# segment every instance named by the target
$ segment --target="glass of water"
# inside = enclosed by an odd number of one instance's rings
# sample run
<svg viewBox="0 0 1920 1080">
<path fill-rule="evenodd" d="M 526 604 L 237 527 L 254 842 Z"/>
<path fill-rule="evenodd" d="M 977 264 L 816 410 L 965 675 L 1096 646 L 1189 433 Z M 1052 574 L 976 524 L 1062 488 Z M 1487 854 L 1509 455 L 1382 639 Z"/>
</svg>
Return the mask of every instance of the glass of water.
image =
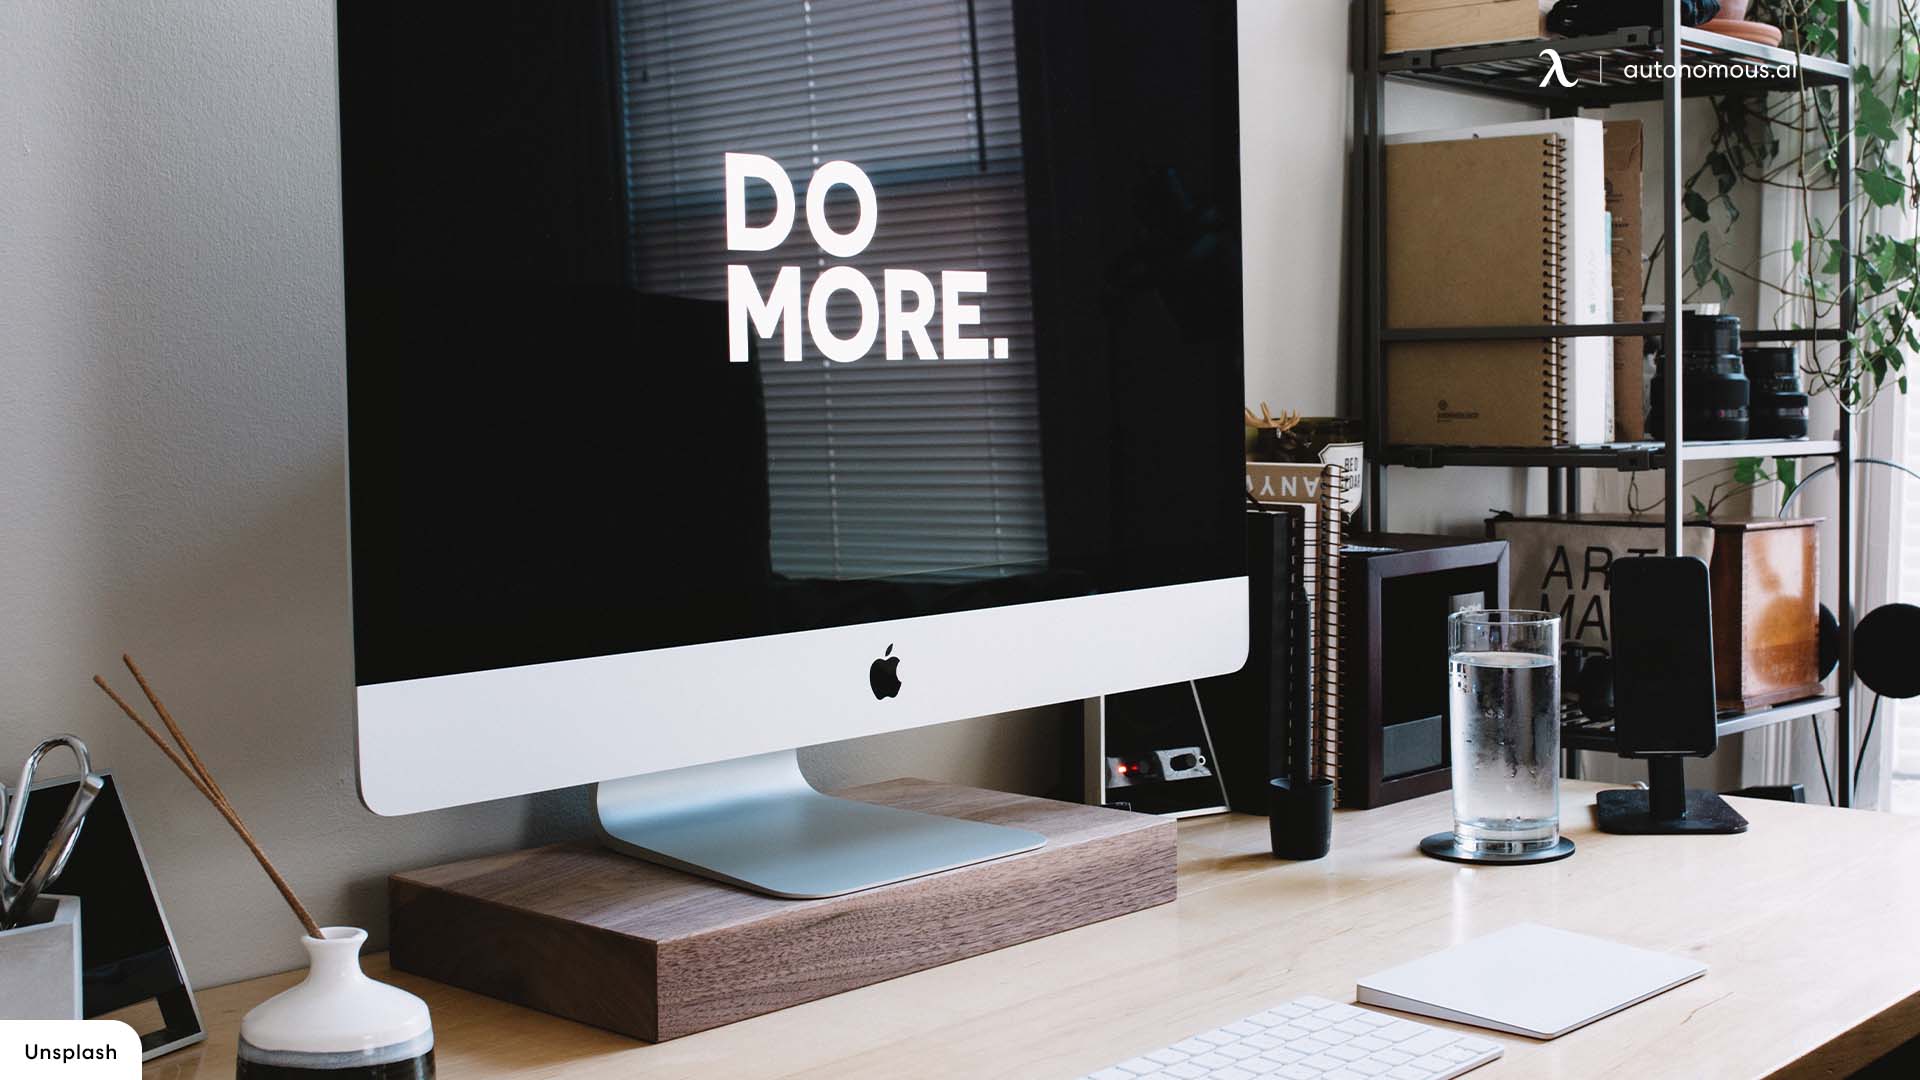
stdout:
<svg viewBox="0 0 1920 1080">
<path fill-rule="evenodd" d="M 1474 609 L 1449 615 L 1449 713 L 1455 842 L 1462 854 L 1494 856 L 1522 856 L 1556 847 L 1559 840 L 1558 764 L 1560 744 L 1560 618 L 1547 612 Z"/>
</svg>

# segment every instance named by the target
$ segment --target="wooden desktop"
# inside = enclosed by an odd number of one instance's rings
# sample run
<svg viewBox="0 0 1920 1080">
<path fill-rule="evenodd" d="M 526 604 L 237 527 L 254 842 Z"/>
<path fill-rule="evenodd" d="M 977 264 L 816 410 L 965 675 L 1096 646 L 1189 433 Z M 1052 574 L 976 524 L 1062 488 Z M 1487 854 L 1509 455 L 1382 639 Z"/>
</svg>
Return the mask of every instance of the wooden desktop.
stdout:
<svg viewBox="0 0 1920 1080">
<path fill-rule="evenodd" d="M 808 1078 L 1075 1077 L 1304 993 L 1351 1001 L 1356 978 L 1518 921 L 1538 922 L 1695 957 L 1710 966 L 1707 976 L 1549 1043 L 1496 1034 L 1507 1054 L 1471 1078 L 1843 1076 L 1920 1034 L 1920 819 L 1738 799 L 1753 828 L 1743 836 L 1605 836 L 1590 824 L 1597 784 L 1563 781 L 1563 824 L 1580 848 L 1570 860 L 1534 867 L 1466 867 L 1420 857 L 1414 845 L 1450 821 L 1446 792 L 1367 812 L 1338 813 L 1332 856 L 1316 863 L 1280 863 L 1270 857 L 1265 819 L 1234 815 L 1181 822 L 1179 901 L 654 1046 L 387 970 L 384 956 L 369 957 L 368 970 L 422 995 L 433 1008 L 440 1076 L 473 1080 L 501 1077 Z M 206 990 L 199 998 L 210 1029 L 208 1042 L 147 1064 L 145 1076 L 170 1079 L 232 1077 L 237 1024 L 248 1007 L 299 979 L 292 973 Z"/>
</svg>

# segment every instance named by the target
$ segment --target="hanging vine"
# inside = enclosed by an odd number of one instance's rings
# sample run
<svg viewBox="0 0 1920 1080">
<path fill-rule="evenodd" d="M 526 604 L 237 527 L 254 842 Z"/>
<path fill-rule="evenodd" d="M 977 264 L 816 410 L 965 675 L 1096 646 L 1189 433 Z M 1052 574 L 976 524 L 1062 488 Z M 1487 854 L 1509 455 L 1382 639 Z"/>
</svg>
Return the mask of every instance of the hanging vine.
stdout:
<svg viewBox="0 0 1920 1080">
<path fill-rule="evenodd" d="M 1840 103 L 1836 88 L 1810 86 L 1799 69 L 1797 89 L 1786 94 L 1725 96 L 1713 100 L 1715 123 L 1704 160 L 1685 180 L 1683 202 L 1688 219 L 1720 226 L 1722 236 L 1741 216 L 1735 196 L 1743 182 L 1789 190 L 1798 203 L 1801 230 L 1788 249 L 1792 280 L 1779 283 L 1784 300 L 1773 321 L 1796 328 L 1840 326 L 1840 272 L 1852 261 L 1856 317 L 1850 350 L 1805 349 L 1801 361 L 1812 390 L 1830 394 L 1844 410 L 1865 409 L 1888 385 L 1907 391 L 1907 351 L 1920 352 L 1913 319 L 1920 310 L 1920 240 L 1871 227 L 1877 213 L 1898 206 L 1920 209 L 1920 0 L 1853 0 L 1859 26 L 1872 25 L 1873 3 L 1893 4 L 1895 41 L 1878 65 L 1856 64 L 1853 74 L 1855 97 L 1856 197 L 1853 202 L 1855 249 L 1851 254 L 1839 242 L 1838 213 L 1820 196 L 1838 191 Z M 1754 17 L 1783 27 L 1786 46 L 1814 56 L 1836 57 L 1846 0 L 1769 0 L 1755 3 Z M 1734 293 L 1733 277 L 1759 281 L 1751 271 L 1716 254 L 1715 229 L 1703 228 L 1687 257 L 1693 298 L 1713 287 L 1724 301 Z"/>
</svg>

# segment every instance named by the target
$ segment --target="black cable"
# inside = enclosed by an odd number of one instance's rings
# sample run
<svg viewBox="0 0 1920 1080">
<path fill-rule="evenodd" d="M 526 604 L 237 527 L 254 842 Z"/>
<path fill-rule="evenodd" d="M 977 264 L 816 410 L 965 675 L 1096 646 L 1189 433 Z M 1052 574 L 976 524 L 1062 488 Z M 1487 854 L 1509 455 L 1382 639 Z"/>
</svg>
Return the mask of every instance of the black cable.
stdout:
<svg viewBox="0 0 1920 1080">
<path fill-rule="evenodd" d="M 1877 692 L 1870 710 L 1869 720 L 1856 755 L 1853 774 L 1857 782 L 1867 748 L 1870 743 L 1881 699 L 1881 695 Z"/>
<path fill-rule="evenodd" d="M 1833 806 L 1837 805 L 1827 763 L 1824 747 L 1824 736 L 1821 731 L 1818 716 L 1812 718 L 1815 745 L 1819 760 L 1819 768 L 1828 799 L 1828 805 Z M 1836 748 L 1837 753 L 1845 753 Z"/>
</svg>

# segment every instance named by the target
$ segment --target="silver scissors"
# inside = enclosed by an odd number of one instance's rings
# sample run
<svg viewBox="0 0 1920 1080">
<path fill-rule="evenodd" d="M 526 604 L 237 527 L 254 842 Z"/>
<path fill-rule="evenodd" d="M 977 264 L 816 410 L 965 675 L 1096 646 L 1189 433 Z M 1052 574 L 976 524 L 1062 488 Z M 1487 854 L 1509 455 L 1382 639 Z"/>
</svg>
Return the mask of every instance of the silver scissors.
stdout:
<svg viewBox="0 0 1920 1080">
<path fill-rule="evenodd" d="M 0 929 L 10 929 L 26 918 L 37 897 L 63 873 L 77 843 L 86 815 L 104 787 L 104 777 L 93 771 L 87 746 L 76 736 L 63 733 L 43 741 L 28 755 L 9 804 L 4 789 L 0 789 L 0 808 L 4 809 L 4 832 L 0 836 L 0 922 Z M 49 751 L 64 746 L 72 752 L 81 770 L 80 781 L 46 847 L 23 878 L 16 871 L 16 858 L 29 795 L 42 760 Z"/>
</svg>

